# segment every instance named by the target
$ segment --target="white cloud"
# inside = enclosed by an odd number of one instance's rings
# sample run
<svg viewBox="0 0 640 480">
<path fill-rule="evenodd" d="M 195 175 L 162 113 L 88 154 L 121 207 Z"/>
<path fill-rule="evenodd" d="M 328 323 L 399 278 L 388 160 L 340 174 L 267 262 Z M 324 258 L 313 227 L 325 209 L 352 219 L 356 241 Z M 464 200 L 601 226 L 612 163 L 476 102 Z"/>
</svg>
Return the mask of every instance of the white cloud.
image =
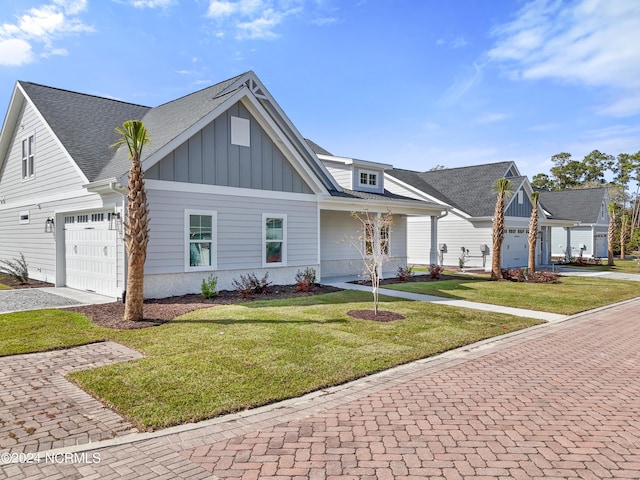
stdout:
<svg viewBox="0 0 640 480">
<path fill-rule="evenodd" d="M 483 124 L 493 123 L 501 121 L 511 117 L 511 115 L 503 113 L 490 113 L 477 118 L 475 119 L 476 123 Z"/>
<path fill-rule="evenodd" d="M 131 5 L 136 8 L 142 9 L 143 8 L 160 8 L 164 9 L 169 7 L 175 4 L 177 0 L 132 0 Z"/>
<path fill-rule="evenodd" d="M 618 116 L 640 113 L 640 51 L 637 47 L 640 43 L 640 1 L 580 0 L 569 4 L 555 0 L 534 0 L 523 7 L 512 22 L 494 28 L 493 35 L 498 39 L 487 55 L 491 59 L 504 64 L 513 78 L 534 80 L 550 79 L 569 84 L 606 88 L 612 95 L 611 103 L 599 107 L 600 113 Z"/>
<path fill-rule="evenodd" d="M 43 48 L 39 55 L 45 57 L 55 55 L 67 55 L 66 49 L 54 46 L 54 41 L 62 37 L 76 33 L 93 31 L 92 27 L 85 25 L 76 15 L 86 10 L 87 0 L 54 0 L 53 3 L 30 9 L 17 17 L 17 22 L 13 24 L 7 23 L 0 25 L 0 52 L 0 64 L 7 65 L 21 65 L 29 63 L 35 58 L 34 51 L 34 44 L 42 43 Z"/>
<path fill-rule="evenodd" d="M 438 102 L 446 106 L 455 104 L 475 85 L 481 80 L 483 73 L 483 66 L 474 62 L 471 69 L 469 66 L 461 76 L 456 76 L 453 83 L 445 92 Z"/>
<path fill-rule="evenodd" d="M 456 37 L 456 38 L 452 40 L 449 44 L 452 48 L 459 48 L 463 47 L 467 45 L 467 41 L 462 37 Z"/>
<path fill-rule="evenodd" d="M 317 18 L 311 21 L 312 24 L 319 26 L 323 26 L 335 24 L 339 22 L 339 19 L 335 17 L 323 17 L 321 18 Z"/>
<path fill-rule="evenodd" d="M 11 39 L 1 40 L 0 38 L 0 65 L 9 66 L 19 66 L 31 62 L 33 55 L 32 49 L 30 44 L 24 40 L 18 39 Z"/>
</svg>

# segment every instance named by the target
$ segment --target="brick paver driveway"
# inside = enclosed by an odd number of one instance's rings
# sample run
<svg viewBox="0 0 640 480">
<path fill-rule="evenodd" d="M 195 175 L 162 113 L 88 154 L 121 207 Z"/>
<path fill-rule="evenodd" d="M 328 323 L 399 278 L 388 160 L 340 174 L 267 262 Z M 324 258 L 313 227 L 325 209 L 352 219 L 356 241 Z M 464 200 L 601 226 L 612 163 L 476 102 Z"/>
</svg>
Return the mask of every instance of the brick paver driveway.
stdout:
<svg viewBox="0 0 640 480">
<path fill-rule="evenodd" d="M 143 436 L 129 439 L 126 443 L 88 451 L 99 456 L 99 462 L 76 457 L 75 462 L 4 466 L 0 472 L 0 478 L 132 478 L 353 479 L 497 479 L 565 479 L 640 478 L 640 298 L 618 306 L 449 353 L 435 360 L 418 362 L 320 394 L 207 423 L 196 429 L 149 438 Z"/>
</svg>

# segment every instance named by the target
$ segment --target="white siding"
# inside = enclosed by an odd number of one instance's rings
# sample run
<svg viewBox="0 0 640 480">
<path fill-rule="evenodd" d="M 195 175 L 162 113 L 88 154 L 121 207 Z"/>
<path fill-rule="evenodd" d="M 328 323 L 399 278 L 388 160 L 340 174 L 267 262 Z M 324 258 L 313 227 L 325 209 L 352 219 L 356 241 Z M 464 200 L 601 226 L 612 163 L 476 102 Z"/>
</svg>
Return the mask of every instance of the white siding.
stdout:
<svg viewBox="0 0 640 480">
<path fill-rule="evenodd" d="M 353 242 L 359 242 L 358 238 L 361 234 L 361 223 L 346 212 L 321 211 L 321 269 L 323 278 L 337 276 L 351 276 L 356 277 L 364 272 L 360 251 L 356 247 Z M 383 274 L 386 278 L 394 275 L 399 266 L 405 266 L 407 261 L 407 228 L 406 217 L 395 214 L 390 236 L 390 260 L 383 268 Z"/>
<path fill-rule="evenodd" d="M 431 235 L 431 221 L 429 217 L 409 217 L 407 220 L 407 227 L 408 243 L 407 247 L 408 261 L 411 264 L 419 264 L 430 265 Z"/>
<path fill-rule="evenodd" d="M 607 253 L 605 240 L 603 250 L 602 246 L 602 242 L 600 242 L 600 251 L 596 251 L 595 238 L 597 233 L 606 234 L 606 228 L 602 227 L 581 226 L 581 227 L 571 227 L 571 257 L 579 257 L 581 253 L 581 244 L 586 247 L 582 252 L 582 257 L 606 257 Z M 566 228 L 558 227 L 553 227 L 551 235 L 552 257 L 564 257 L 567 249 L 567 237 Z"/>
<path fill-rule="evenodd" d="M 223 289 L 232 289 L 232 280 L 242 272 L 255 272 L 259 277 L 268 271 L 271 279 L 280 284 L 293 284 L 296 272 L 310 266 L 317 269 L 319 265 L 318 252 L 318 211 L 314 195 L 309 197 L 309 201 L 296 201 L 274 198 L 248 197 L 187 192 L 174 192 L 150 189 L 148 193 L 150 208 L 150 239 L 145 270 L 145 296 L 150 297 L 199 292 L 202 279 L 211 274 L 218 276 L 218 288 Z M 184 213 L 187 209 L 209 210 L 217 212 L 217 271 L 185 272 L 185 236 Z M 287 265 L 262 268 L 262 213 L 287 215 Z"/>
<path fill-rule="evenodd" d="M 470 222 L 452 213 L 438 221 L 438 244 L 447 244 L 447 253 L 444 254 L 443 261 L 443 265 L 458 267 L 463 247 L 469 250 L 469 257 L 464 268 L 483 268 L 483 258 L 480 248 L 481 245 L 487 245 L 491 250 L 492 238 L 491 224 L 475 226 Z M 491 264 L 491 253 L 485 257 L 484 268 L 490 268 Z"/>
<path fill-rule="evenodd" d="M 340 186 L 347 189 L 353 189 L 352 171 L 352 167 L 347 165 L 339 164 L 325 161 L 324 163 L 326 167 L 329 172 Z"/>
</svg>

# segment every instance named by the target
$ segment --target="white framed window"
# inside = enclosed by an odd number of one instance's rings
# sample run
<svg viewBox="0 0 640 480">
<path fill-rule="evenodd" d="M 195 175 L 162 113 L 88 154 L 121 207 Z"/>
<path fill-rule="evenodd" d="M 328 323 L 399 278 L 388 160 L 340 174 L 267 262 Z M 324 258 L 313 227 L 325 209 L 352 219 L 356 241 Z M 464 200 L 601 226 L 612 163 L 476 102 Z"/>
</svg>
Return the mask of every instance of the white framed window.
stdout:
<svg viewBox="0 0 640 480">
<path fill-rule="evenodd" d="M 268 214 L 264 213 L 262 219 L 262 240 L 262 256 L 263 266 L 285 266 L 287 263 L 287 216 L 282 214 Z"/>
<path fill-rule="evenodd" d="M 185 210 L 185 271 L 214 270 L 217 268 L 217 245 L 216 241 L 217 231 L 217 212 L 205 210 Z"/>
<path fill-rule="evenodd" d="M 359 170 L 359 186 L 363 187 L 374 188 L 378 188 L 378 172 L 365 170 Z"/>
<path fill-rule="evenodd" d="M 248 119 L 232 116 L 231 117 L 231 144 L 239 146 L 250 147 L 250 120 Z"/>
<path fill-rule="evenodd" d="M 380 240 L 380 250 L 383 255 L 389 255 L 390 237 L 390 229 L 388 225 L 385 225 L 380 228 L 379 236 Z M 365 251 L 367 255 L 372 255 L 375 242 L 374 236 L 375 234 L 374 228 L 374 224 L 368 223 L 365 227 Z"/>
<path fill-rule="evenodd" d="M 35 135 L 31 135 L 27 138 L 22 140 L 22 179 L 26 180 L 34 177 L 35 173 Z"/>
<path fill-rule="evenodd" d="M 30 215 L 29 211 L 21 211 L 19 214 L 19 223 L 22 224 L 29 224 L 30 222 Z"/>
</svg>

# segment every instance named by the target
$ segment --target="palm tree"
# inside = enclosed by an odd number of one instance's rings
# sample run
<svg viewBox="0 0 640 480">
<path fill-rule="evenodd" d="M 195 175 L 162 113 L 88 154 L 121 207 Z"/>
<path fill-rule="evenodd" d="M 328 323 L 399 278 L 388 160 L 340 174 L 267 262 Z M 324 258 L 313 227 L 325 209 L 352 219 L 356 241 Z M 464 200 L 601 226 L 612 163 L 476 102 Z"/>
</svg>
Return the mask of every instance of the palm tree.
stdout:
<svg viewBox="0 0 640 480">
<path fill-rule="evenodd" d="M 537 191 L 532 193 L 531 197 L 532 209 L 529 226 L 528 243 L 529 247 L 528 256 L 528 272 L 535 272 L 535 254 L 537 241 L 538 225 L 538 208 L 540 192 Z"/>
<path fill-rule="evenodd" d="M 501 265 L 501 250 L 504 237 L 504 218 L 505 200 L 511 193 L 511 182 L 506 178 L 500 178 L 494 183 L 494 188 L 497 193 L 497 198 L 493 222 L 493 239 L 492 267 L 491 280 L 502 280 Z"/>
<path fill-rule="evenodd" d="M 626 254 L 626 244 L 628 235 L 628 231 L 629 215 L 624 213 L 621 217 L 620 238 L 620 259 L 624 261 Z"/>
<path fill-rule="evenodd" d="M 613 250 L 614 248 L 615 222 L 615 203 L 609 203 L 608 208 L 609 218 L 608 233 L 607 237 L 608 243 L 608 259 L 607 266 L 614 266 Z"/>
<path fill-rule="evenodd" d="M 129 151 L 129 156 L 131 163 L 128 182 L 127 213 L 125 224 L 125 243 L 128 261 L 125 308 L 124 320 L 138 321 L 143 319 L 143 307 L 144 267 L 149 236 L 148 221 L 148 204 L 144 185 L 143 172 L 140 160 L 143 146 L 150 142 L 149 134 L 142 122 L 138 120 L 130 120 L 124 122 L 122 127 L 117 127 L 115 131 L 122 136 L 113 146 L 126 145 Z"/>
</svg>

